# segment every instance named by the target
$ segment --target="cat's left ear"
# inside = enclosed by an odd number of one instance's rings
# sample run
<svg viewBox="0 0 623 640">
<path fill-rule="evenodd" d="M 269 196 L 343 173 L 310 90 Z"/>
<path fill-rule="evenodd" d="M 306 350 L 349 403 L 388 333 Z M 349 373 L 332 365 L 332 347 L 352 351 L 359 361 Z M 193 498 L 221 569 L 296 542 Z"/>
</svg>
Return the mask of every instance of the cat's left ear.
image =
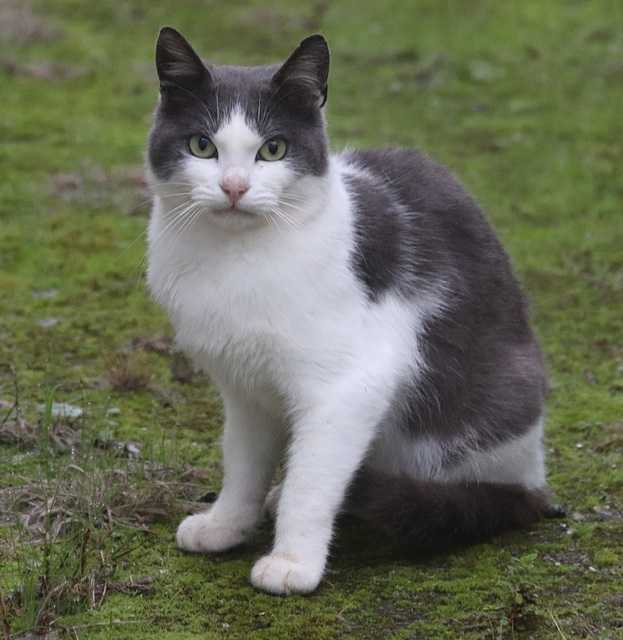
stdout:
<svg viewBox="0 0 623 640">
<path fill-rule="evenodd" d="M 327 84 L 330 58 L 328 46 L 324 37 L 320 35 L 314 35 L 304 39 L 288 59 L 274 75 L 272 81 L 277 87 L 282 99 L 294 107 L 306 109 L 320 109 L 327 101 Z"/>
<path fill-rule="evenodd" d="M 162 90 L 174 87 L 181 87 L 192 91 L 198 85 L 211 77 L 210 73 L 192 47 L 180 33 L 171 27 L 163 27 L 159 34 L 156 47 L 156 66 Z"/>
</svg>

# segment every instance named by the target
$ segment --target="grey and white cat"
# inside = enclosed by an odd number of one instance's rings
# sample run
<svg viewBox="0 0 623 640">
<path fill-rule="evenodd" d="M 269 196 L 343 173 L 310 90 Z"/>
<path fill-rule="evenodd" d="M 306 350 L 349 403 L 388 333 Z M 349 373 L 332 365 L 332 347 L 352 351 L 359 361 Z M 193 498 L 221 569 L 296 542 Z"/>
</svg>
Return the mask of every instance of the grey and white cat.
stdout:
<svg viewBox="0 0 623 640">
<path fill-rule="evenodd" d="M 184 519 L 176 533 L 180 548 L 196 552 L 221 552 L 244 541 L 268 505 L 276 517 L 274 549 L 255 564 L 250 578 L 256 587 L 278 595 L 314 591 L 322 578 L 336 517 L 343 510 L 368 519 L 419 551 L 481 540 L 506 529 L 528 525 L 544 516 L 547 504 L 542 439 L 546 378 L 539 347 L 529 326 L 526 302 L 499 241 L 472 198 L 447 171 L 414 150 L 329 152 L 323 109 L 327 96 L 329 56 L 326 40 L 317 34 L 304 40 L 283 65 L 244 68 L 205 64 L 178 31 L 165 26 L 158 37 L 156 58 L 161 96 L 148 146 L 148 176 L 155 197 L 148 237 L 148 285 L 154 297 L 170 315 L 179 343 L 214 380 L 225 405 L 223 448 L 224 484 L 216 502 L 207 512 Z M 285 480 L 270 492 L 275 471 L 285 457 Z"/>
</svg>

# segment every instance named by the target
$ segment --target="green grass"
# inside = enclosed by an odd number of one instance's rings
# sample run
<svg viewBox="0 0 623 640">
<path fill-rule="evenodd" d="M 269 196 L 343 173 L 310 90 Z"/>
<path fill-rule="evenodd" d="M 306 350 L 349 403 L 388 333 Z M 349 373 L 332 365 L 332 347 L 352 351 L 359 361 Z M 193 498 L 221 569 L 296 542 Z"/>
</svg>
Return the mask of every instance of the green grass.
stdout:
<svg viewBox="0 0 623 640">
<path fill-rule="evenodd" d="M 56 631 L 70 638 L 114 639 L 257 638 L 281 639 L 368 638 L 484 639 L 619 638 L 623 627 L 622 600 L 623 524 L 621 459 L 623 420 L 623 8 L 618 0 L 527 0 L 521 3 L 486 0 L 388 0 L 382 7 L 370 0 L 276 0 L 269 5 L 254 0 L 99 0 L 41 0 L 26 4 L 13 0 L 0 6 L 0 365 L 0 585 L 5 607 L 0 609 L 0 638 L 16 638 L 23 630 Z M 281 599 L 253 591 L 247 578 L 253 562 L 271 544 L 270 524 L 263 524 L 245 546 L 223 556 L 186 556 L 176 549 L 173 532 L 190 499 L 218 490 L 221 478 L 218 444 L 221 410 L 218 397 L 202 375 L 184 383 L 170 376 L 171 349 L 131 350 L 137 338 L 172 334 L 166 318 L 148 298 L 143 281 L 144 234 L 149 215 L 140 179 L 144 148 L 158 92 L 152 54 L 158 28 L 167 23 L 179 28 L 202 53 L 217 62 L 254 64 L 283 59 L 304 36 L 319 30 L 329 39 L 332 55 L 328 116 L 332 146 L 416 145 L 452 168 L 475 194 L 499 232 L 532 299 L 535 324 L 546 353 L 552 381 L 546 439 L 551 489 L 570 517 L 500 537 L 491 543 L 432 558 L 413 558 L 362 525 L 348 521 L 339 527 L 326 579 L 312 596 Z M 80 418 L 52 416 L 52 400 L 84 409 Z M 57 513 L 66 518 L 62 537 L 52 538 Z M 43 534 L 20 520 L 37 514 Z M 130 443 L 141 449 L 141 458 L 132 457 Z"/>
</svg>

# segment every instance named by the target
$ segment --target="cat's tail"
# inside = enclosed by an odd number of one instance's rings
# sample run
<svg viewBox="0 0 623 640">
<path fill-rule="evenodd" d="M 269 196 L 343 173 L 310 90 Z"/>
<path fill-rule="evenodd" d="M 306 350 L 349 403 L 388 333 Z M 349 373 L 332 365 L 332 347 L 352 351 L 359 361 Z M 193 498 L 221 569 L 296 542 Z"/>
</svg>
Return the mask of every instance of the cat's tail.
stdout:
<svg viewBox="0 0 623 640">
<path fill-rule="evenodd" d="M 519 484 L 498 484 L 486 482 L 455 484 L 416 480 L 406 475 L 393 475 L 366 465 L 358 471 L 351 483 L 344 506 L 344 511 L 378 526 L 396 540 L 407 544 L 415 550 L 422 553 L 440 551 L 459 545 L 481 542 L 507 530 L 526 527 L 546 517 L 560 517 L 560 507 L 549 504 L 547 491 L 529 489 Z"/>
</svg>

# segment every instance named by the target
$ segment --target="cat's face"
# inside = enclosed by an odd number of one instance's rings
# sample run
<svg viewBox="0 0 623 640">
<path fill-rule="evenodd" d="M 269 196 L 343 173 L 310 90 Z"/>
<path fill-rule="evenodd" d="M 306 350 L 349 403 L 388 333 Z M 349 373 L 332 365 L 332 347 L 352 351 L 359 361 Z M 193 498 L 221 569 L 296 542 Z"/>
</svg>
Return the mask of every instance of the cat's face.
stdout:
<svg viewBox="0 0 623 640">
<path fill-rule="evenodd" d="M 156 60 L 160 83 L 160 100 L 148 147 L 150 183 L 169 211 L 178 206 L 179 216 L 207 217 L 223 226 L 235 227 L 271 223 L 294 223 L 305 198 L 305 185 L 312 179 L 323 176 L 327 172 L 328 150 L 322 107 L 325 101 L 329 59 L 326 43 L 321 36 L 313 36 L 302 43 L 282 66 L 244 67 L 206 66 L 179 33 L 166 26 L 159 35 Z"/>
</svg>

